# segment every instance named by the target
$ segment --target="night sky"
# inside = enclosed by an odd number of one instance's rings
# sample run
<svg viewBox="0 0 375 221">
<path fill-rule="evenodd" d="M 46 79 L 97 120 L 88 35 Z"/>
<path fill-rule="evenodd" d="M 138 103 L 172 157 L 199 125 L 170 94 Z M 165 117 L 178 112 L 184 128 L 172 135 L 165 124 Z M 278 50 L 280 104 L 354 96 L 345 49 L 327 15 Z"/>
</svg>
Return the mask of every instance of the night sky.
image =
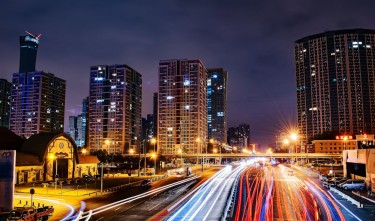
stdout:
<svg viewBox="0 0 375 221">
<path fill-rule="evenodd" d="M 124 0 L 56 1 L 25 1 L 3 0 L 0 7 L 0 77 L 10 80 L 13 73 L 18 71 L 19 61 L 19 36 L 24 34 L 26 30 L 35 34 L 42 33 L 37 60 L 37 69 L 51 72 L 67 81 L 65 125 L 67 131 L 68 115 L 76 115 L 80 113 L 82 99 L 89 94 L 89 67 L 93 65 L 108 64 L 127 64 L 141 73 L 143 77 L 143 116 L 152 112 L 152 94 L 158 90 L 158 61 L 165 59 L 201 59 L 207 68 L 222 67 L 229 72 L 228 99 L 228 125 L 234 126 L 240 123 L 250 123 L 252 142 L 260 143 L 263 147 L 272 143 L 276 134 L 296 124 L 296 104 L 294 62 L 294 41 L 305 36 L 331 30 L 353 28 L 364 28 L 375 29 L 375 1 L 317 0 L 265 0 L 261 1 L 181 0 L 140 0 L 128 1 Z"/>
</svg>

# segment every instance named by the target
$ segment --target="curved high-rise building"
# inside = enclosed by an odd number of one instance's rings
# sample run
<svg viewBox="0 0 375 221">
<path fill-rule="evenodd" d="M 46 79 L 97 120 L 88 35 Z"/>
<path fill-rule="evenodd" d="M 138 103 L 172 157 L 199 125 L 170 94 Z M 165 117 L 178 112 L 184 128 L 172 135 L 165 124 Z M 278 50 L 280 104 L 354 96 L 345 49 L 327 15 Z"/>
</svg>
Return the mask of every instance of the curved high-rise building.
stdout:
<svg viewBox="0 0 375 221">
<path fill-rule="evenodd" d="M 375 133 L 375 30 L 361 29 L 349 29 L 347 30 L 330 31 L 305 37 L 295 42 L 295 57 L 297 100 L 298 126 L 301 134 L 308 138 L 326 131 L 334 131 L 338 133 L 358 134 L 365 133 Z"/>
<path fill-rule="evenodd" d="M 28 32 L 26 36 L 20 36 L 20 58 L 19 69 L 19 73 L 34 72 L 36 69 L 36 60 L 39 42 L 39 37 L 42 35 L 34 36 Z"/>
</svg>

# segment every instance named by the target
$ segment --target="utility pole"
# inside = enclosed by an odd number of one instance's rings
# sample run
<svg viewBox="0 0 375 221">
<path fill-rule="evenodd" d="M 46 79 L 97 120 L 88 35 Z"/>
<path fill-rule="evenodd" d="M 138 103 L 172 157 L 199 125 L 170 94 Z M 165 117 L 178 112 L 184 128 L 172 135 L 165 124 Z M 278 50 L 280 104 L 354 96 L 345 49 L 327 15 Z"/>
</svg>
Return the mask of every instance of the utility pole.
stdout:
<svg viewBox="0 0 375 221">
<path fill-rule="evenodd" d="M 146 175 L 146 165 L 147 167 L 146 162 L 146 153 L 145 144 L 145 140 L 143 140 L 143 144 L 144 158 L 144 172 Z"/>
<path fill-rule="evenodd" d="M 103 191 L 103 162 L 101 162 L 101 195 Z"/>
</svg>

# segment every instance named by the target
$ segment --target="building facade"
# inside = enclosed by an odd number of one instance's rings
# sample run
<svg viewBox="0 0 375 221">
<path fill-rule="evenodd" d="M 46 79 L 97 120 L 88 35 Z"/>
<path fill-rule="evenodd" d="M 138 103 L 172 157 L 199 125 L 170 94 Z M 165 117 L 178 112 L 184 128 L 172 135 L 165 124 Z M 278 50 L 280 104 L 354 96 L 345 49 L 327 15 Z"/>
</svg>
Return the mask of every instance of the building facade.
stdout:
<svg viewBox="0 0 375 221">
<path fill-rule="evenodd" d="M 207 88 L 207 94 L 208 124 L 208 138 L 222 143 L 227 141 L 227 112 L 226 108 L 227 98 L 227 88 L 228 72 L 220 68 L 215 68 L 213 69 L 207 69 L 208 73 Z"/>
<path fill-rule="evenodd" d="M 34 72 L 35 72 L 36 68 L 36 62 L 37 54 L 39 43 L 39 37 L 42 35 L 35 36 L 29 33 L 26 33 L 28 34 L 24 36 L 20 36 L 20 58 L 19 69 L 19 73 Z"/>
<path fill-rule="evenodd" d="M 17 73 L 13 74 L 11 96 L 10 123 L 10 129 L 18 135 L 27 138 L 34 134 L 46 132 L 63 132 L 65 105 L 65 101 L 66 81 L 53 75 L 53 74 L 42 71 L 35 71 L 37 72 Z"/>
<path fill-rule="evenodd" d="M 90 151 L 105 150 L 109 153 L 119 153 L 128 152 L 130 148 L 136 148 L 136 152 L 141 145 L 141 123 L 142 85 L 142 75 L 127 65 L 99 65 L 91 67 L 90 80 L 89 109 L 89 143 Z"/>
<path fill-rule="evenodd" d="M 240 151 L 244 148 L 248 148 L 250 145 L 250 125 L 248 124 L 242 123 L 244 124 L 241 124 L 237 127 L 230 127 L 228 130 L 228 144 L 233 147 L 236 147 L 238 151 Z"/>
<path fill-rule="evenodd" d="M 295 57 L 297 100 L 298 126 L 300 132 L 306 138 L 310 138 L 325 131 L 334 131 L 341 134 L 347 133 L 352 134 L 375 133 L 375 89 L 374 85 L 375 71 L 375 31 L 364 29 L 351 29 L 349 30 L 330 31 L 302 38 L 295 42 Z"/>
<path fill-rule="evenodd" d="M 203 64 L 200 60 L 165 60 L 159 62 L 159 80 L 158 111 L 158 136 L 157 140 L 158 152 L 162 154 L 177 154 L 180 150 L 184 153 L 204 153 L 207 146 L 208 137 L 207 120 L 207 71 Z"/>
<path fill-rule="evenodd" d="M 0 79 L 0 127 L 4 127 L 9 128 L 9 123 L 10 107 L 11 87 L 11 83 L 9 82 L 5 79 Z"/>
<path fill-rule="evenodd" d="M 157 130 L 158 114 L 158 94 L 157 92 L 153 94 L 153 130 L 152 134 L 153 132 L 153 137 L 157 138 Z"/>
<path fill-rule="evenodd" d="M 69 134 L 80 148 L 86 146 L 87 140 L 87 121 L 88 111 L 87 113 L 88 105 L 88 98 L 84 98 L 82 102 L 82 113 L 77 116 L 69 116 Z"/>
</svg>

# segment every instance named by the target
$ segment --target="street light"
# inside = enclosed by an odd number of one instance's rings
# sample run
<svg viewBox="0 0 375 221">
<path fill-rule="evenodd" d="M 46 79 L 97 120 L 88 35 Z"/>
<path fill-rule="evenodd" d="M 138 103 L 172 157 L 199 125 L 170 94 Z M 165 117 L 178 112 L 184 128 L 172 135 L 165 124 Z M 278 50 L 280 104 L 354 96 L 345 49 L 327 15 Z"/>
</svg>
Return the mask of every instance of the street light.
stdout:
<svg viewBox="0 0 375 221">
<path fill-rule="evenodd" d="M 82 154 L 84 154 L 85 155 L 87 151 L 84 147 L 82 150 Z"/>
<path fill-rule="evenodd" d="M 154 158 L 154 176 L 156 172 L 156 161 L 157 155 L 155 152 L 151 154 L 151 158 Z"/>
<path fill-rule="evenodd" d="M 58 163 L 57 159 L 56 155 L 55 155 L 51 153 L 50 152 L 49 157 L 52 161 L 52 163 L 55 158 L 56 160 L 56 162 L 55 167 L 56 165 L 55 172 L 55 191 L 56 193 L 57 183 L 57 175 L 58 169 L 57 171 Z"/>
<path fill-rule="evenodd" d="M 156 156 L 156 151 L 155 147 L 156 143 L 157 140 L 154 138 L 152 138 L 151 141 L 152 145 L 153 143 L 154 149 L 154 153 Z M 156 157 L 155 155 L 154 164 L 154 171 L 156 174 Z"/>
<path fill-rule="evenodd" d="M 184 164 L 182 158 L 182 149 L 179 149 L 178 152 L 180 155 L 180 160 L 181 162 L 183 168 L 184 166 Z"/>
<path fill-rule="evenodd" d="M 198 164 L 199 158 L 198 160 L 199 156 L 199 150 L 198 152 L 200 142 L 200 138 L 198 138 L 200 137 L 196 138 L 197 146 L 197 157 L 196 162 L 197 166 Z"/>
<path fill-rule="evenodd" d="M 129 154 L 132 154 L 130 155 L 134 154 L 134 149 L 132 148 L 130 149 L 129 150 Z"/>
</svg>

